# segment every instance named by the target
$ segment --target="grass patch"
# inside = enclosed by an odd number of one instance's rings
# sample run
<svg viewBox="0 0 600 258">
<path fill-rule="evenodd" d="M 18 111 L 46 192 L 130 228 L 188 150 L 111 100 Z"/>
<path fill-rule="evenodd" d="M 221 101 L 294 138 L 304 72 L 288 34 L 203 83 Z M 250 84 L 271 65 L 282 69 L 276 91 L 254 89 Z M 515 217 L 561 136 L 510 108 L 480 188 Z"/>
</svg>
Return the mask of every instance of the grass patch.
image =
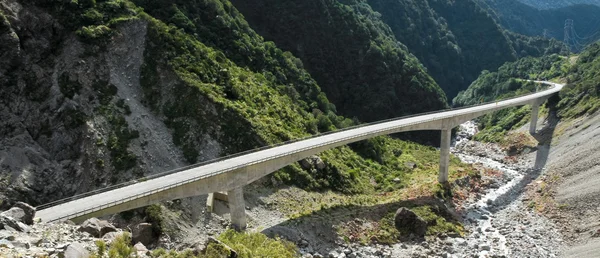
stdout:
<svg viewBox="0 0 600 258">
<path fill-rule="evenodd" d="M 360 169 L 360 159 L 345 164 L 352 167 L 357 171 L 356 176 L 366 188 L 371 190 L 356 194 L 346 194 L 330 190 L 314 192 L 306 192 L 291 188 L 283 189 L 272 194 L 277 204 L 277 209 L 291 218 L 298 218 L 322 210 L 353 205 L 367 206 L 390 203 L 423 196 L 435 196 L 439 169 L 439 152 L 434 148 L 407 142 L 398 141 L 398 144 L 406 144 L 400 157 L 394 156 L 393 167 L 398 170 L 388 170 L 380 164 L 372 161 L 361 161 L 374 167 L 367 166 L 364 170 Z M 472 165 L 463 163 L 455 156 L 451 156 L 449 172 L 449 179 L 451 183 L 460 178 L 479 173 Z M 418 163 L 417 168 L 411 170 L 405 166 L 405 161 L 412 161 Z M 391 148 L 388 152 L 393 155 L 395 149 Z M 325 155 L 322 160 L 329 160 Z M 362 186 L 356 183 L 355 187 Z"/>
<path fill-rule="evenodd" d="M 371 243 L 386 244 L 391 245 L 399 242 L 404 238 L 409 237 L 413 232 L 407 229 L 402 229 L 398 230 L 395 226 L 394 220 L 396 210 L 401 207 L 405 207 L 410 209 L 427 223 L 427 227 L 426 236 L 438 236 L 444 234 L 464 235 L 464 227 L 446 211 L 438 205 L 432 204 L 414 203 L 410 201 L 405 201 L 398 205 L 391 205 L 381 218 L 377 220 L 368 220 L 364 221 L 356 220 L 341 224 L 338 228 L 338 233 L 348 242 L 356 242 L 367 245 Z"/>
<path fill-rule="evenodd" d="M 519 128 L 529 122 L 531 114 L 531 106 L 525 106 L 518 108 L 509 108 L 492 113 L 479 118 L 480 126 L 481 131 L 474 136 L 474 140 L 478 141 L 499 143 L 503 142 L 508 132 Z"/>
<path fill-rule="evenodd" d="M 237 253 L 239 258 L 251 258 L 255 257 L 274 258 L 291 258 L 299 256 L 297 248 L 293 243 L 278 238 L 272 239 L 260 233 L 253 233 L 237 232 L 232 230 L 228 230 L 221 234 L 218 239 Z M 153 250 L 149 256 L 153 258 L 226 258 L 232 253 L 224 246 L 217 243 L 209 243 L 203 253 L 196 254 L 191 250 L 177 251 L 173 250 L 169 251 L 161 248 Z M 96 258 L 108 257 L 113 258 L 124 258 L 137 257 L 135 250 L 131 244 L 131 238 L 129 233 L 123 233 L 115 239 L 107 250 L 106 244 L 102 240 L 96 241 L 97 252 L 90 256 Z"/>
<path fill-rule="evenodd" d="M 228 230 L 220 235 L 218 239 L 229 246 L 238 253 L 238 257 L 242 258 L 263 257 L 283 257 L 281 258 L 290 257 L 298 257 L 298 251 L 296 247 L 293 243 L 278 238 L 272 239 L 261 233 L 247 233 L 245 232 L 239 233 L 233 230 Z"/>
</svg>

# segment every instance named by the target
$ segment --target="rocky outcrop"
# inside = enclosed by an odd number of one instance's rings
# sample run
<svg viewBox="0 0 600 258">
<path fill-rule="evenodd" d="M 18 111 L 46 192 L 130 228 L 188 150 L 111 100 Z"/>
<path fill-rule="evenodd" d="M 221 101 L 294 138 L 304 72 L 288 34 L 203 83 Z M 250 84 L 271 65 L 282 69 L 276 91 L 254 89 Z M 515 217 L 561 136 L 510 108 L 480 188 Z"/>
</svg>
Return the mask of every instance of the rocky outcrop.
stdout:
<svg viewBox="0 0 600 258">
<path fill-rule="evenodd" d="M 11 217 L 0 215 L 0 229 L 16 230 L 17 231 L 25 232 L 29 231 L 29 227 L 23 223 Z"/>
<path fill-rule="evenodd" d="M 13 207 L 15 207 L 19 208 L 23 210 L 25 214 L 23 218 L 22 222 L 28 224 L 28 225 L 32 225 L 33 223 L 33 219 L 35 218 L 36 208 L 26 203 L 22 202 L 16 202 Z"/>
<path fill-rule="evenodd" d="M 401 232 L 409 232 L 414 234 L 417 236 L 424 236 L 427 230 L 427 222 L 420 217 L 412 211 L 405 207 L 400 207 L 396 212 L 394 219 L 395 227 Z"/>
<path fill-rule="evenodd" d="M 139 242 L 145 245 L 148 245 L 155 241 L 154 232 L 153 234 L 152 224 L 148 223 L 139 223 L 132 228 L 132 241 L 133 243 L 137 243 Z"/>
<path fill-rule="evenodd" d="M 82 223 L 81 225 L 78 229 L 78 231 L 82 232 L 86 232 L 93 236 L 98 238 L 102 237 L 106 234 L 112 232 L 116 232 L 117 230 L 118 229 L 107 221 L 103 220 L 100 220 L 96 218 L 90 218 Z"/>
<path fill-rule="evenodd" d="M 301 166 L 303 168 L 308 170 L 313 169 L 317 169 L 321 170 L 326 168 L 326 165 L 321 158 L 315 155 L 314 155 L 299 161 L 299 163 Z"/>
<path fill-rule="evenodd" d="M 15 206 L 6 211 L 0 213 L 0 229 L 10 229 L 19 231 L 24 232 L 28 232 L 30 228 L 26 225 L 32 225 L 35 214 L 35 208 L 25 203 L 18 202 Z"/>
</svg>

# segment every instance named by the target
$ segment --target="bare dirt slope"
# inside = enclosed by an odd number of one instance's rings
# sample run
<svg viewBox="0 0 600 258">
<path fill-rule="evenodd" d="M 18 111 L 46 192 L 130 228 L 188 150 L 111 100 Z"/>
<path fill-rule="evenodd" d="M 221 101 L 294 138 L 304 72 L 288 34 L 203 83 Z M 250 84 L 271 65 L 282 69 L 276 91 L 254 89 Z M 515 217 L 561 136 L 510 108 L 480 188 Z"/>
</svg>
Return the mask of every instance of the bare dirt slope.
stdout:
<svg viewBox="0 0 600 258">
<path fill-rule="evenodd" d="M 563 228 L 563 232 L 570 243 L 564 255 L 566 257 L 599 257 L 600 251 L 600 141 L 600 114 L 596 113 L 595 115 L 578 120 L 571 124 L 567 121 L 564 125 L 567 129 L 558 137 L 554 139 L 551 147 L 547 167 L 547 174 L 551 176 L 555 175 L 561 178 L 553 189 L 555 202 L 562 208 L 554 217 L 558 219 Z M 557 132 L 562 131 L 559 125 Z"/>
</svg>

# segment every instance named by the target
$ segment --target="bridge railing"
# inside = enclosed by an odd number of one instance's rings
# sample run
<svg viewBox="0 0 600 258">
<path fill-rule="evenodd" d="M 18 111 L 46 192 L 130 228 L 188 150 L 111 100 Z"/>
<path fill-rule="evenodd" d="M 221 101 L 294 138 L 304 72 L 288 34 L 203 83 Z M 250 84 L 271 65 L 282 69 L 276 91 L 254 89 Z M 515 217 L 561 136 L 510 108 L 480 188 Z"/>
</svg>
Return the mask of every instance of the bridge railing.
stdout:
<svg viewBox="0 0 600 258">
<path fill-rule="evenodd" d="M 494 102 L 477 104 L 455 108 L 451 108 L 410 115 L 363 124 L 356 125 L 338 130 L 313 135 L 276 144 L 253 149 L 194 164 L 144 177 L 134 180 L 99 189 L 48 203 L 36 207 L 37 210 L 41 210 L 83 198 L 106 192 L 149 180 L 218 162 L 238 157 L 252 153 L 277 147 L 297 142 L 346 131 L 368 126 L 381 124 L 414 117 L 434 114 L 465 109 L 489 104 Z M 291 154 L 289 153 L 282 154 L 255 161 L 246 163 L 233 167 L 198 176 L 187 180 L 156 189 L 140 193 L 121 200 L 101 205 L 80 212 L 56 219 L 71 218 L 85 214 L 121 203 L 132 200 L 158 192 L 222 173 L 226 171 L 231 171 L 243 167 L 283 156 Z M 382 130 L 362 134 L 335 140 L 338 141 L 344 141 L 350 139 L 376 133 Z M 309 149 L 331 144 L 331 142 L 325 142 L 318 145 L 303 148 L 293 152 L 300 152 Z M 537 93 L 536 91 L 528 94 L 508 98 L 501 101 L 504 101 L 529 96 Z M 421 121 L 409 124 L 420 124 L 428 121 Z M 430 121 L 438 120 L 444 118 L 437 118 Z"/>
</svg>

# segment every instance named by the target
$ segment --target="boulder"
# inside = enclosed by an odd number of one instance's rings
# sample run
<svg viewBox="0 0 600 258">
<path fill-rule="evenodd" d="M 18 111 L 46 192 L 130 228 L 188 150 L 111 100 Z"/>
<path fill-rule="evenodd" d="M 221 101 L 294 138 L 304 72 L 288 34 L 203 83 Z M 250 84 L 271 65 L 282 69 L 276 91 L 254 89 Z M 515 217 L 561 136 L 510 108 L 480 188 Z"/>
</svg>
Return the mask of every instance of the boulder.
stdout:
<svg viewBox="0 0 600 258">
<path fill-rule="evenodd" d="M 321 170 L 326 168 L 326 165 L 321 158 L 315 155 L 314 155 L 299 161 L 300 166 L 305 169 L 308 170 L 314 168 Z"/>
<path fill-rule="evenodd" d="M 107 221 L 101 221 L 101 224 L 100 235 L 103 236 L 108 233 L 115 232 L 117 232 L 117 228 L 113 225 L 111 224 Z"/>
<path fill-rule="evenodd" d="M 124 233 L 122 232 L 110 232 L 102 236 L 102 239 L 105 243 L 110 245 L 116 238 L 122 234 Z"/>
<path fill-rule="evenodd" d="M 142 243 L 138 242 L 133 247 L 138 255 L 139 256 L 145 256 L 148 251 L 148 249 Z"/>
<path fill-rule="evenodd" d="M 110 232 L 115 232 L 118 230 L 113 225 L 108 222 L 104 220 L 100 220 L 96 218 L 90 218 L 82 223 L 78 230 L 78 231 L 82 232 L 86 232 L 93 236 L 94 237 L 99 238 Z"/>
<path fill-rule="evenodd" d="M 77 242 L 72 242 L 66 249 L 64 253 L 64 258 L 86 258 L 90 257 L 90 255 L 83 245 Z"/>
<path fill-rule="evenodd" d="M 36 208 L 26 203 L 22 202 L 17 202 L 13 207 L 21 208 L 25 213 L 24 219 L 22 222 L 29 225 L 32 225 L 34 221 L 36 210 Z"/>
<path fill-rule="evenodd" d="M 1 241 L 0 239 L 0 248 L 7 248 L 11 249 L 15 247 L 12 245 L 11 241 L 6 240 L 2 239 Z"/>
<path fill-rule="evenodd" d="M 409 168 L 409 169 L 413 170 L 417 168 L 417 164 L 413 162 L 406 162 L 405 165 L 405 167 Z"/>
<path fill-rule="evenodd" d="M 29 232 L 30 228 L 25 224 L 11 217 L 0 214 L 0 229 L 6 229 L 10 231 L 12 230 L 16 231 L 25 232 Z"/>
<path fill-rule="evenodd" d="M 10 233 L 6 231 L 0 231 L 0 240 L 7 239 L 5 240 L 11 241 L 15 240 L 15 235 Z"/>
<path fill-rule="evenodd" d="M 0 212 L 0 216 L 3 216 L 12 218 L 16 220 L 24 223 L 26 215 L 25 211 L 22 209 L 17 207 L 13 207 L 8 210 L 1 213 Z"/>
<path fill-rule="evenodd" d="M 321 170 L 326 168 L 326 164 L 324 163 L 320 157 L 316 156 L 315 157 L 313 160 L 313 163 L 317 169 Z"/>
<path fill-rule="evenodd" d="M 426 232 L 427 228 L 427 222 L 420 217 L 412 211 L 404 207 L 402 207 L 397 210 L 394 220 L 395 226 L 400 232 L 412 233 L 418 236 L 424 236 Z"/>
<path fill-rule="evenodd" d="M 310 163 L 309 159 L 303 159 L 299 161 L 300 166 L 304 169 L 308 169 L 307 170 L 312 168 L 312 164 Z"/>
<path fill-rule="evenodd" d="M 139 223 L 132 228 L 132 240 L 135 244 L 139 242 L 145 245 L 147 245 L 151 244 L 154 240 L 154 235 L 152 227 L 152 224 L 148 223 Z"/>
</svg>

